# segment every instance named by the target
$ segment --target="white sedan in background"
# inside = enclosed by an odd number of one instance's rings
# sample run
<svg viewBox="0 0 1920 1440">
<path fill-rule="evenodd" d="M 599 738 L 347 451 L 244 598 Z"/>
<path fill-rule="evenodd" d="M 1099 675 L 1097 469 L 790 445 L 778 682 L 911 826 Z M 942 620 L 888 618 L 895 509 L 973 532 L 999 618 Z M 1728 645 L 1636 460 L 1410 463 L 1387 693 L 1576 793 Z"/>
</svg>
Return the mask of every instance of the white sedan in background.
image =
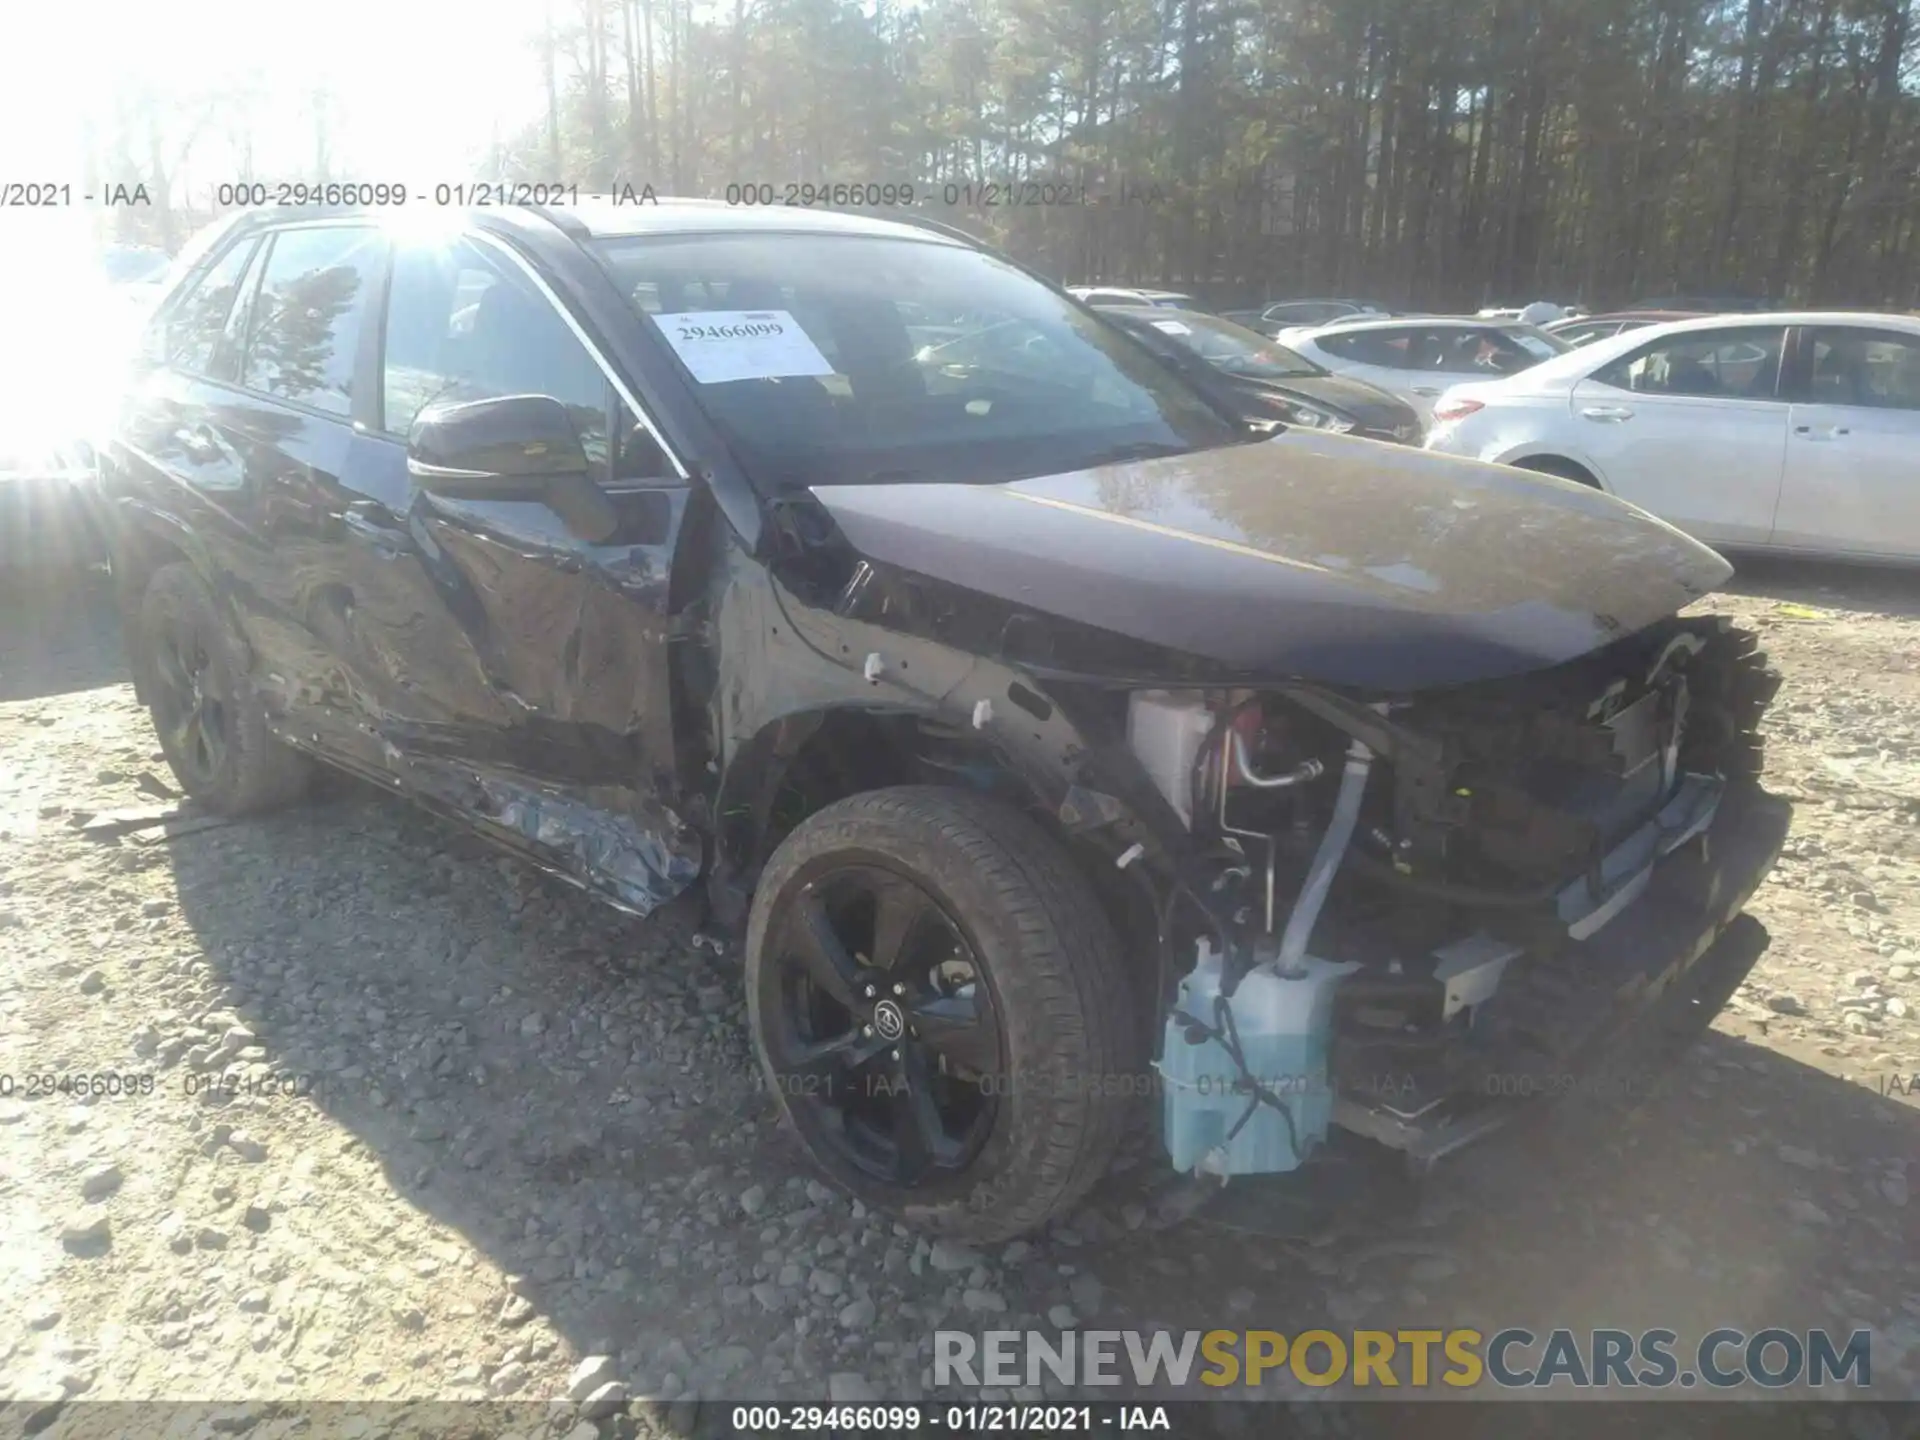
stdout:
<svg viewBox="0 0 1920 1440">
<path fill-rule="evenodd" d="M 1426 422 L 1431 420 L 1434 401 L 1451 386 L 1474 377 L 1491 378 L 1514 375 L 1570 350 L 1571 345 L 1533 326 L 1510 320 L 1452 317 L 1401 317 L 1344 321 L 1328 325 L 1281 330 L 1277 338 L 1289 348 L 1333 373 L 1361 380 L 1406 400 Z"/>
<path fill-rule="evenodd" d="M 1605 489 L 1716 546 L 1871 559 L 1920 559 L 1920 318 L 1834 311 L 1715 316 L 1648 327 L 1601 339 L 1506 380 L 1456 385 L 1436 404 L 1428 449 L 1536 470 Z"/>
</svg>

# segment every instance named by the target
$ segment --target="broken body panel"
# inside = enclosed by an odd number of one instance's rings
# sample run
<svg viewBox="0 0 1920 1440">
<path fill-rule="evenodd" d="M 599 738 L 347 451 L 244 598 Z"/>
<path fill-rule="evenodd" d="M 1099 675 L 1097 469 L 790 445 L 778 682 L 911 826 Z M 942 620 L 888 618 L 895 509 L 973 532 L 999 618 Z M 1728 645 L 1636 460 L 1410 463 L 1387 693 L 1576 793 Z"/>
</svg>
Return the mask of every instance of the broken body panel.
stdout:
<svg viewBox="0 0 1920 1440">
<path fill-rule="evenodd" d="M 770 582 L 719 641 L 752 648 L 720 733 L 748 737 L 853 700 L 964 726 L 1099 864 L 1137 865 L 1159 897 L 1178 890 L 1189 924 L 1161 934 L 1161 1004 L 1193 955 L 1224 946 L 1223 1012 L 1171 1011 L 1159 1046 L 1169 1134 L 1186 1164 L 1225 1175 L 1294 1168 L 1338 1125 L 1430 1160 L 1512 1116 L 1514 1093 L 1545 1094 L 1699 974 L 1750 967 L 1765 942 L 1717 943 L 1779 852 L 1789 808 L 1758 790 L 1754 729 L 1777 682 L 1739 631 L 1670 617 L 1727 575 L 1721 558 L 1658 521 L 1584 490 L 1502 471 L 1451 474 L 1416 455 L 1403 472 L 1339 439 L 1302 435 L 1260 446 L 999 486 L 821 487 L 817 549 L 843 551 L 809 599 Z M 1343 752 L 1376 760 L 1361 838 L 1338 845 L 1310 914 L 1293 916 L 1315 953 L 1287 960 L 1273 895 L 1310 894 Z M 1169 764 L 1138 737 L 1141 704 L 1190 708 L 1194 741 Z M 1283 765 L 1301 777 L 1285 811 L 1228 823 L 1228 804 L 1277 783 Z M 768 783 L 739 746 L 726 767 L 737 794 Z M 1236 718 L 1256 713 L 1254 764 L 1231 744 Z M 1248 973 L 1280 978 L 1253 1000 L 1234 997 Z"/>
</svg>

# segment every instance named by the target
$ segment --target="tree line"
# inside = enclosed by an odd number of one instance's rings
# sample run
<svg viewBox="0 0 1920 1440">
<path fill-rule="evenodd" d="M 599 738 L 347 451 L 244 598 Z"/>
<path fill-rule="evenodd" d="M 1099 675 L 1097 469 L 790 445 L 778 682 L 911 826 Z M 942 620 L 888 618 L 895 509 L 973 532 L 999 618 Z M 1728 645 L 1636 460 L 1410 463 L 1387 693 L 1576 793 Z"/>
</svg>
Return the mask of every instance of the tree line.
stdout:
<svg viewBox="0 0 1920 1440">
<path fill-rule="evenodd" d="M 1546 298 L 1603 307 L 1658 293 L 1740 293 L 1791 304 L 1920 309 L 1920 59 L 1911 0 L 923 0 L 547 0 L 530 12 L 529 76 L 542 81 L 543 113 L 515 134 L 476 143 L 477 175 L 695 195 L 783 197 L 788 186 L 914 185 L 920 215 L 957 224 L 1060 279 L 1189 288 L 1222 305 L 1297 295 L 1347 295 L 1433 310 Z M 118 217 L 171 249 L 203 216 L 185 212 L 171 182 L 194 148 L 216 144 L 251 179 L 252 125 L 270 88 L 256 75 L 187 105 L 141 88 L 122 94 L 90 153 L 154 191 L 155 211 Z M 302 177 L 332 174 L 328 95 L 283 97 L 311 118 L 312 158 Z"/>
<path fill-rule="evenodd" d="M 545 76 L 546 115 L 494 156 L 514 175 L 653 184 L 661 193 L 720 195 L 728 186 L 845 181 L 915 182 L 933 197 L 922 213 L 958 223 L 1061 278 L 1197 288 L 1220 300 L 1347 293 L 1431 309 L 1546 297 L 1607 305 L 1649 293 L 1708 289 L 1805 304 L 1920 307 L 1920 61 L 1910 0 L 938 0 L 907 9 L 885 0 L 737 0 L 697 14 L 690 0 L 551 0 L 533 57 Z M 1075 198 L 1023 205 L 942 185 L 997 180 L 1051 182 Z"/>
</svg>

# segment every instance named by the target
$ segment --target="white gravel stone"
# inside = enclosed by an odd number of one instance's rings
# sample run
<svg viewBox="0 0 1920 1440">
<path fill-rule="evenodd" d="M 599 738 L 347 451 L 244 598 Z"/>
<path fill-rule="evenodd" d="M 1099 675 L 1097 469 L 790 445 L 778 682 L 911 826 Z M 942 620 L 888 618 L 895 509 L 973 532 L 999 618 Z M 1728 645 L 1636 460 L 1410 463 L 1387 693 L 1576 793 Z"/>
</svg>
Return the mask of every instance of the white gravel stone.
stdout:
<svg viewBox="0 0 1920 1440">
<path fill-rule="evenodd" d="M 808 1278 L 809 1287 L 816 1293 L 830 1298 L 841 1294 L 845 1287 L 845 1282 L 840 1275 L 830 1270 L 815 1268 Z"/>
<path fill-rule="evenodd" d="M 937 1271 L 944 1273 L 970 1272 L 979 1263 L 980 1257 L 970 1247 L 945 1239 L 933 1241 L 927 1256 L 928 1263 Z"/>
<path fill-rule="evenodd" d="M 626 1385 L 618 1380 L 612 1380 L 600 1386 L 589 1394 L 581 1403 L 580 1412 L 584 1420 L 593 1421 L 613 1415 L 626 1403 L 628 1392 Z"/>
<path fill-rule="evenodd" d="M 571 1373 L 568 1379 L 565 1392 L 569 1400 L 579 1402 L 598 1389 L 616 1378 L 616 1363 L 611 1356 L 602 1354 L 590 1356 L 582 1360 Z"/>
</svg>

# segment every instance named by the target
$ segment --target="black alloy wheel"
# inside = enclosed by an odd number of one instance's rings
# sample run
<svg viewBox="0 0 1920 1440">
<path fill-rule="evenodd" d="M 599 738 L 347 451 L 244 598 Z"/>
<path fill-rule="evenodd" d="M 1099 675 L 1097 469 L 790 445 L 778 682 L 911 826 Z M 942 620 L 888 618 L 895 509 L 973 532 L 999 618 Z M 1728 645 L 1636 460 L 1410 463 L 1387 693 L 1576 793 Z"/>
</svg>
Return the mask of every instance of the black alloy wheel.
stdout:
<svg viewBox="0 0 1920 1440">
<path fill-rule="evenodd" d="M 901 786 L 846 796 L 805 817 L 777 846 L 759 876 L 749 919 L 746 956 L 749 1021 L 764 1080 L 816 1164 L 838 1185 L 920 1227 L 984 1244 L 1024 1234 L 1072 1210 L 1107 1170 L 1136 1100 L 1145 1065 L 1135 1019 L 1136 981 L 1111 922 L 1074 856 L 1031 815 L 999 799 L 955 787 Z"/>
<path fill-rule="evenodd" d="M 231 743 L 229 730 L 232 700 L 230 680 L 212 662 L 204 637 L 190 616 L 175 614 L 152 640 L 150 651 L 153 686 L 151 712 L 162 746 L 190 793 L 213 786 L 222 772 Z"/>
<path fill-rule="evenodd" d="M 274 737 L 261 699 L 250 681 L 246 647 L 233 622 L 200 575 L 187 563 L 172 563 L 158 569 L 147 582 L 136 620 L 133 662 L 164 754 L 187 795 L 214 813 L 232 816 L 261 812 L 293 801 L 305 790 L 311 769 L 306 758 Z"/>
<path fill-rule="evenodd" d="M 994 1123 L 1004 1050 L 1000 1017 L 971 942 L 956 918 L 927 888 L 875 855 L 820 866 L 782 899 L 769 924 L 769 960 L 760 980 L 767 1056 L 794 1119 L 810 1142 L 889 1186 L 917 1187 L 938 1173 L 958 1174 L 978 1155 Z"/>
</svg>

